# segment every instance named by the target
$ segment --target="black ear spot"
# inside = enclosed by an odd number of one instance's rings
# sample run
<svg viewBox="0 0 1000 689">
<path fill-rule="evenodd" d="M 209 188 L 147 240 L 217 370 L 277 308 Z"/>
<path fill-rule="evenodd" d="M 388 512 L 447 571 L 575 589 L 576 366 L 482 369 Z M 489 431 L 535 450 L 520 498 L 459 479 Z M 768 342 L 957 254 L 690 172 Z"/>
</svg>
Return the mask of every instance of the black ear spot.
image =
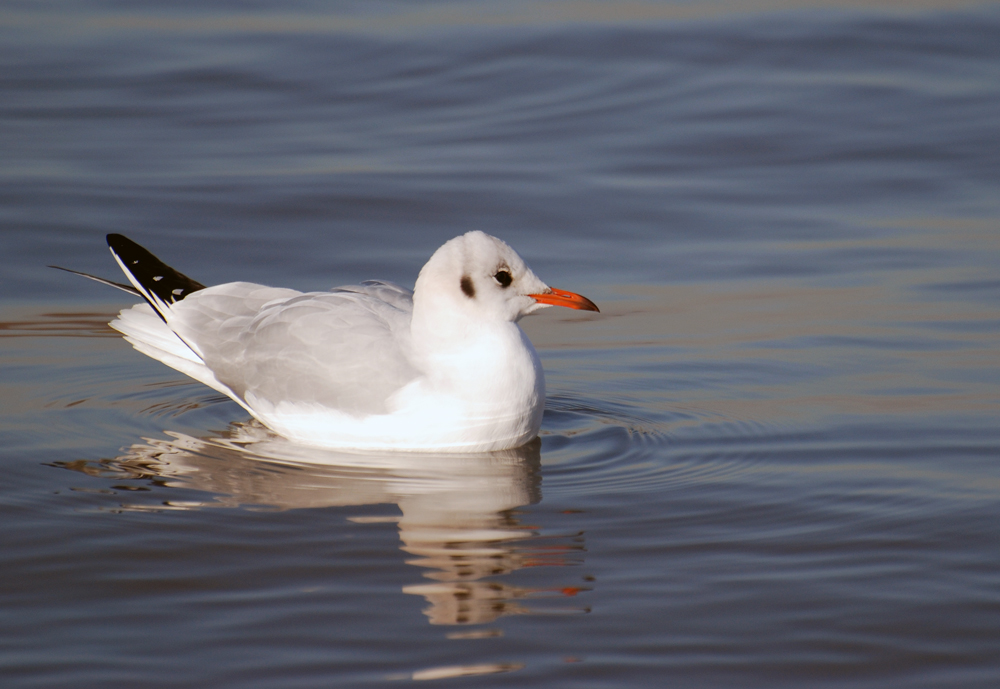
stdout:
<svg viewBox="0 0 1000 689">
<path fill-rule="evenodd" d="M 505 270 L 500 270 L 493 276 L 496 281 L 504 288 L 508 287 L 512 282 L 512 277 L 510 273 Z"/>
<path fill-rule="evenodd" d="M 475 289 L 472 281 L 469 276 L 463 276 L 460 281 L 460 285 L 463 293 L 470 298 L 474 298 L 475 294 Z"/>
</svg>

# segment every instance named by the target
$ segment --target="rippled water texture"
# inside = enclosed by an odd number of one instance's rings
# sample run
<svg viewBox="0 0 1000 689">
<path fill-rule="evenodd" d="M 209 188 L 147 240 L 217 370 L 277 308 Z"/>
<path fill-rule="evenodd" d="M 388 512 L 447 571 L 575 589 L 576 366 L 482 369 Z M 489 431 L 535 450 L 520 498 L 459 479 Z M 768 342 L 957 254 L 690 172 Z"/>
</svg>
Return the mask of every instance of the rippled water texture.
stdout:
<svg viewBox="0 0 1000 689">
<path fill-rule="evenodd" d="M 448 687 L 1000 687 L 1000 6 L 996 2 L 783 0 L 658 2 L 326 3 L 116 3 L 9 3 L 0 10 L 0 269 L 0 675 L 3 687 L 360 687 L 431 681 Z M 229 400 L 132 351 L 105 323 L 132 301 L 123 293 L 44 267 L 51 263 L 118 279 L 103 234 L 122 231 L 204 284 L 243 279 L 310 290 L 377 277 L 408 285 L 439 243 L 472 228 L 507 239 L 546 282 L 594 298 L 602 314 L 544 312 L 523 322 L 546 367 L 549 396 L 540 440 L 516 451 L 466 456 L 361 455 L 303 449 L 269 434 Z"/>
</svg>

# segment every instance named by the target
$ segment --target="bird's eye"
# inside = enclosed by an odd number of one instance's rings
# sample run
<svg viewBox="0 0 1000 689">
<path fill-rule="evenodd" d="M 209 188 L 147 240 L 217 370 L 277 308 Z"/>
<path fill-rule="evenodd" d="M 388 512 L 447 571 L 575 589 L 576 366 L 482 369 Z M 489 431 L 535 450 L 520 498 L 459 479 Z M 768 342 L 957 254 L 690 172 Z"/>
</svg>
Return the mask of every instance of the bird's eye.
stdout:
<svg viewBox="0 0 1000 689">
<path fill-rule="evenodd" d="M 502 287 L 506 288 L 511 284 L 512 280 L 512 276 L 508 271 L 504 270 L 499 270 L 493 277 Z"/>
</svg>

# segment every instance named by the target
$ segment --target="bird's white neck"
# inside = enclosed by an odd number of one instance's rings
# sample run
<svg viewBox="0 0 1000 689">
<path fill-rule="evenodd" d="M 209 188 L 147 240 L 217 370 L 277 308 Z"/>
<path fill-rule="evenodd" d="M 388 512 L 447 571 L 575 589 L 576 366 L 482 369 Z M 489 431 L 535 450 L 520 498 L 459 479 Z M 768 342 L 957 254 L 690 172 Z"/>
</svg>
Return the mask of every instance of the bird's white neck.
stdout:
<svg viewBox="0 0 1000 689">
<path fill-rule="evenodd" d="M 539 413 L 544 401 L 544 374 L 533 346 L 516 323 L 508 321 L 480 321 L 461 317 L 441 318 L 442 311 L 431 311 L 433 318 L 424 318 L 425 313 L 415 304 L 411 330 L 415 366 L 424 372 L 428 383 L 440 392 L 461 398 L 472 412 L 487 414 L 501 414 L 505 410 L 528 407 Z"/>
</svg>

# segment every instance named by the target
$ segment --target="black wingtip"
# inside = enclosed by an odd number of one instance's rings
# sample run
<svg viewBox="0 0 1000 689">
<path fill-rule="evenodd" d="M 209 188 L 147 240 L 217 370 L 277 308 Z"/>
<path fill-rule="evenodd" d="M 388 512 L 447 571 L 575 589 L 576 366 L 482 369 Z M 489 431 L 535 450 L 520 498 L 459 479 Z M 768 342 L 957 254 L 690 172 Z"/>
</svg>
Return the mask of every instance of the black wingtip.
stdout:
<svg viewBox="0 0 1000 689">
<path fill-rule="evenodd" d="M 143 288 L 166 304 L 171 304 L 182 300 L 191 293 L 206 288 L 202 284 L 186 276 L 167 265 L 146 249 L 123 235 L 113 233 L 106 236 L 110 248 L 131 275 Z"/>
<path fill-rule="evenodd" d="M 153 255 L 140 245 L 123 235 L 115 233 L 108 233 L 106 237 L 107 244 L 115 253 L 120 255 L 121 252 L 139 251 L 147 253 L 151 256 Z"/>
</svg>

